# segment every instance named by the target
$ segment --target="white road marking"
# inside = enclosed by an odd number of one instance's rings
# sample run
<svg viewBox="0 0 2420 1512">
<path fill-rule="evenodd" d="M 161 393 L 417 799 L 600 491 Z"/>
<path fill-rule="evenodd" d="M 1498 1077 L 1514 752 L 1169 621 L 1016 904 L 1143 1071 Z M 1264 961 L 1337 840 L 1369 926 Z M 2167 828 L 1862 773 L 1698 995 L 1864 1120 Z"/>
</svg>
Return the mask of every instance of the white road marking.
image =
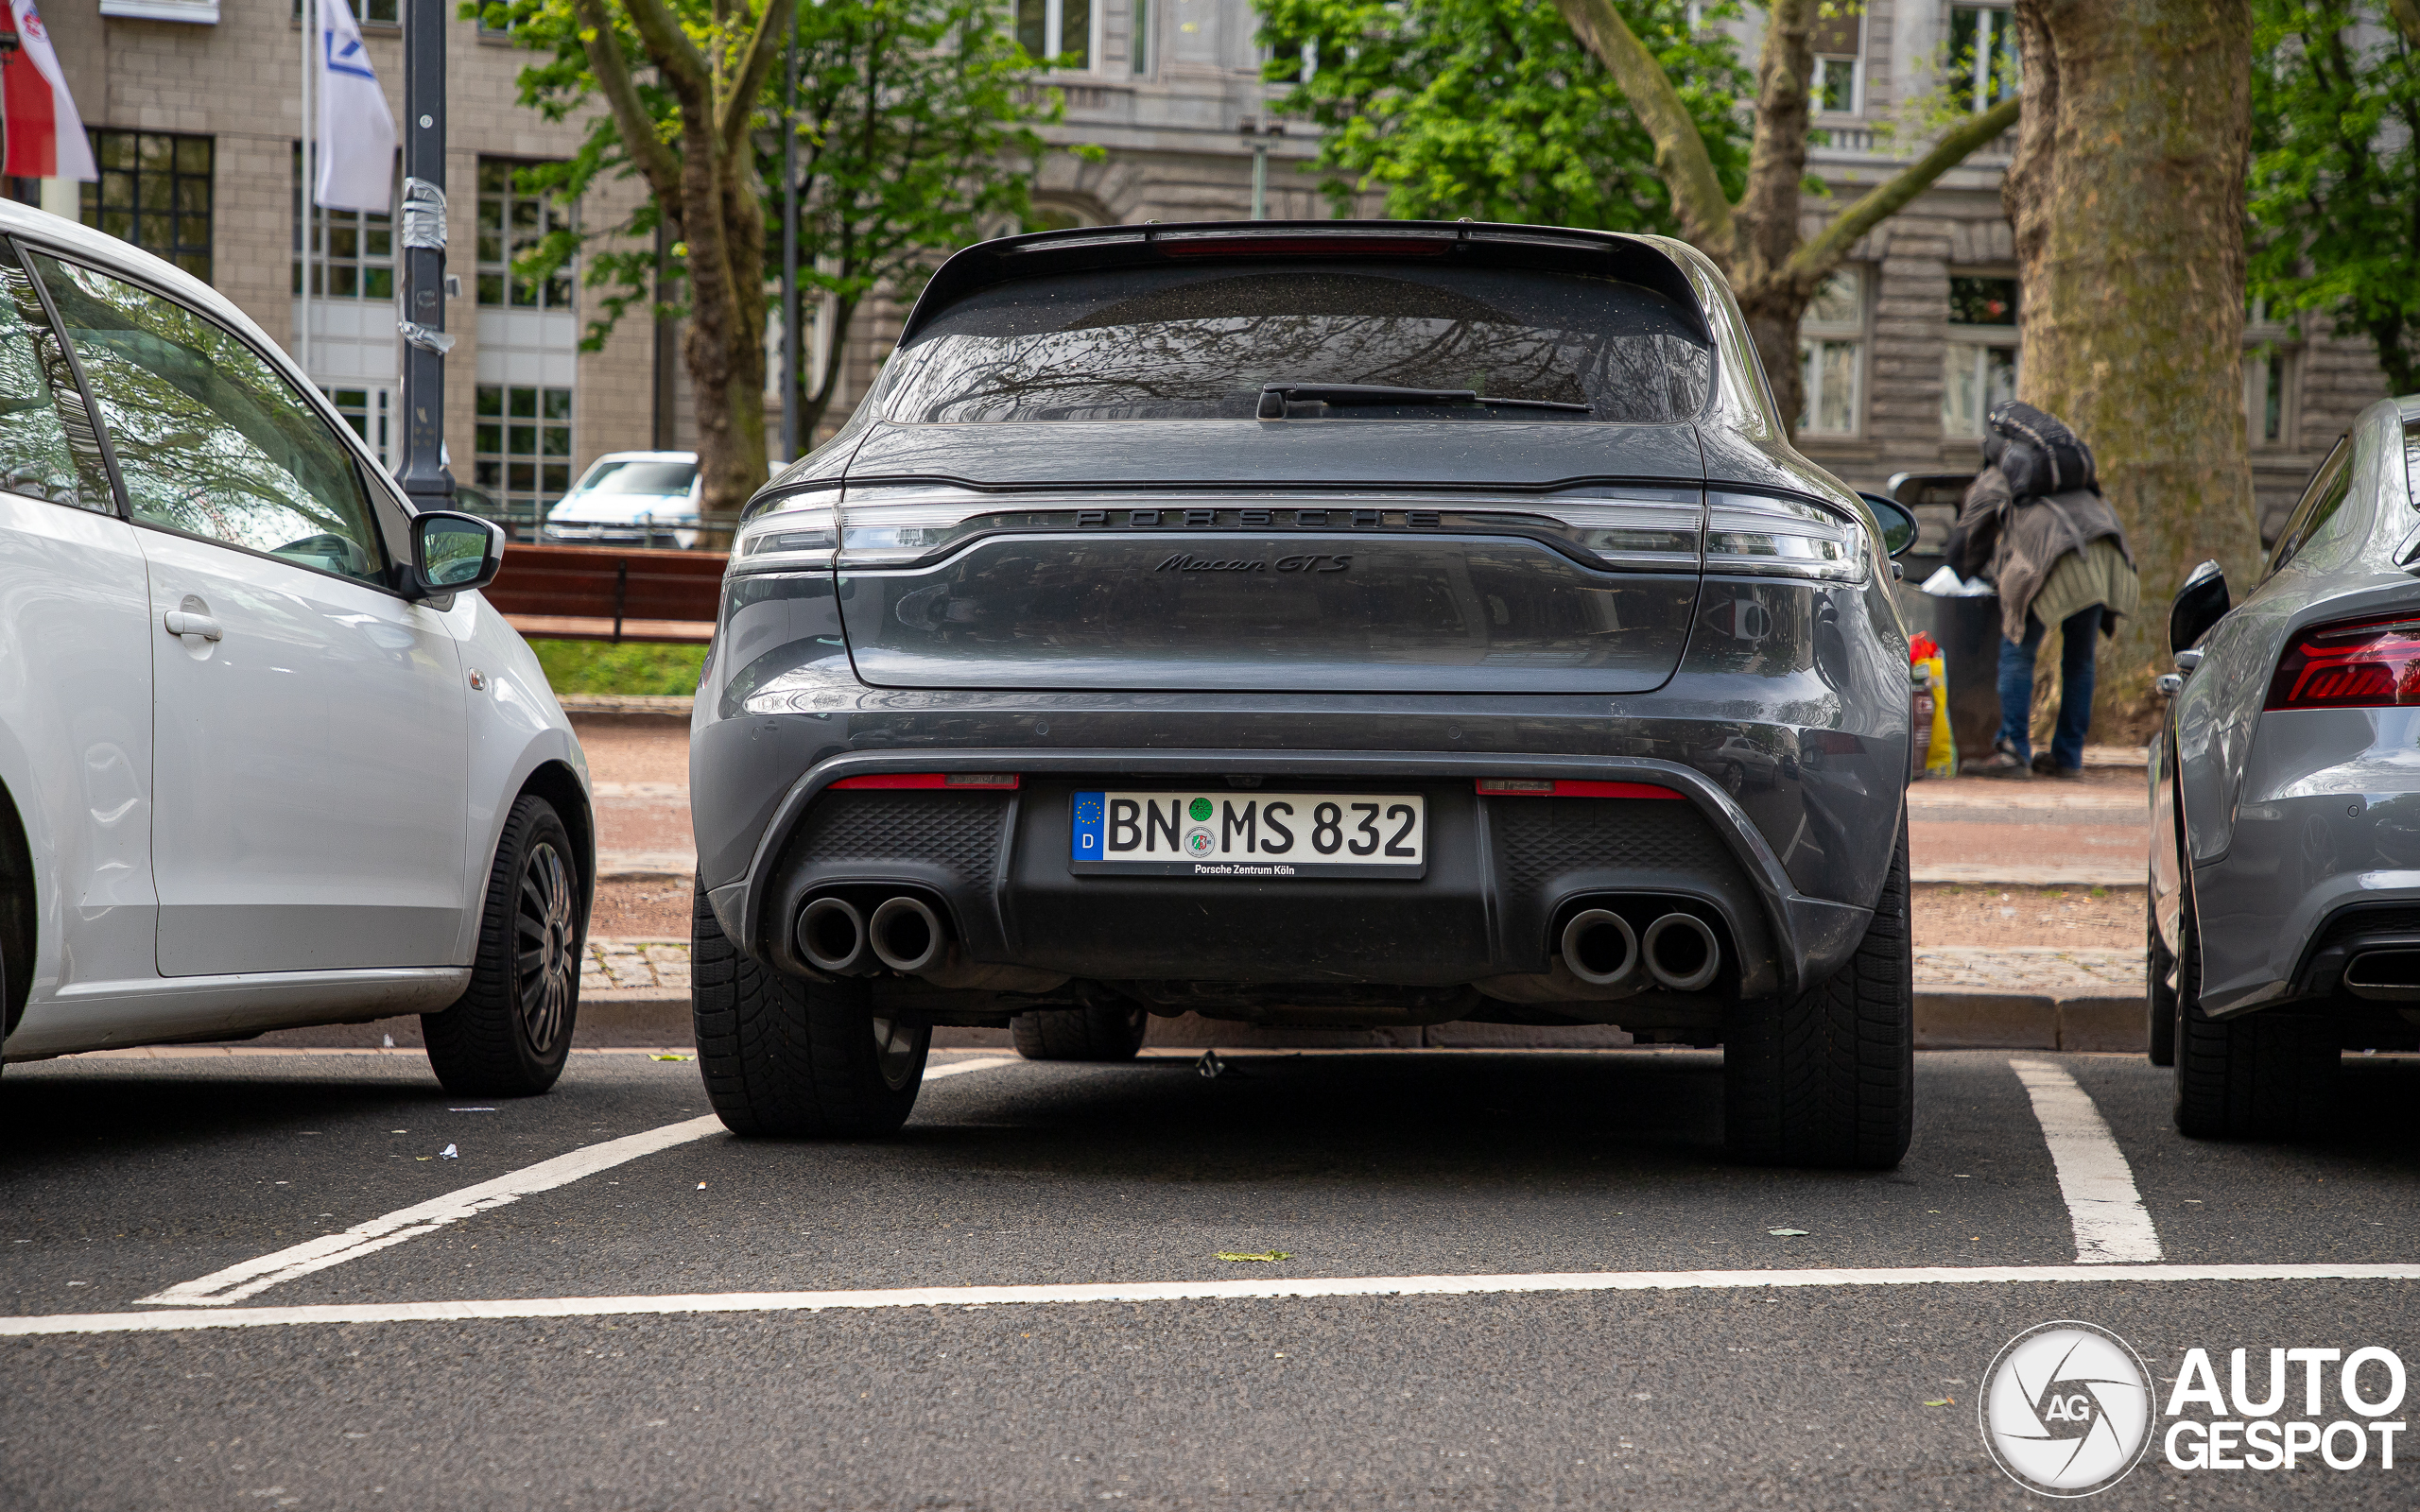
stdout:
<svg viewBox="0 0 2420 1512">
<path fill-rule="evenodd" d="M 1731 1270 L 1098 1283 L 507 1299 L 251 1308 L 201 1313 L 113 1313 L 0 1317 L 0 1337 L 190 1331 L 313 1324 L 357 1324 L 713 1314 L 885 1310 L 919 1307 L 1512 1294 L 1977 1284 L 2353 1280 L 2420 1281 L 2420 1263 L 2251 1263 L 2238 1264 L 1959 1266 L 1858 1269 Z"/>
<path fill-rule="evenodd" d="M 711 1114 L 596 1144 L 366 1221 L 349 1228 L 249 1261 L 137 1299 L 138 1304 L 217 1307 L 242 1300 L 268 1288 L 426 1234 L 456 1222 L 661 1151 L 723 1132 L 721 1121 Z M 1005 1057 L 927 1066 L 925 1081 L 1016 1063 Z"/>
<path fill-rule="evenodd" d="M 2047 1062 L 2014 1058 L 2009 1064 L 2029 1093 L 2054 1163 L 2062 1194 L 2069 1210 L 2081 1264 L 2157 1262 L 2163 1252 L 2155 1228 L 2138 1194 L 2128 1162 L 2089 1095 L 2059 1066 Z"/>
</svg>

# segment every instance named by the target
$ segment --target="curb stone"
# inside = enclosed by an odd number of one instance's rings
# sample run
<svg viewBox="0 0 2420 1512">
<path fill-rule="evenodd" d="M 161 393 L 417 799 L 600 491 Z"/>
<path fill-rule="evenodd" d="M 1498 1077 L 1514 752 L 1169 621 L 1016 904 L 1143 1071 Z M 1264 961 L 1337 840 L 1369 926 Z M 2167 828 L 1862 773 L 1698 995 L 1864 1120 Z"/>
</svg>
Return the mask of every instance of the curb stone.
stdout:
<svg viewBox="0 0 2420 1512">
<path fill-rule="evenodd" d="M 2143 1005 L 2140 996 L 2054 996 L 1981 990 L 1930 989 L 1917 993 L 1915 1041 L 1919 1050 L 2043 1050 L 2142 1053 L 2147 1046 Z M 1596 1049 L 1629 1046 L 1634 1038 L 1619 1028 L 1591 1025 L 1543 1027 L 1455 1022 L 1426 1027 L 1349 1030 L 1280 1030 L 1186 1016 L 1152 1019 L 1146 1047 L 1326 1049 L 1349 1048 Z M 582 993 L 575 1038 L 576 1049 L 686 1045 L 693 1035 L 685 987 Z M 245 1042 L 266 1048 L 376 1048 L 390 1038 L 398 1049 L 423 1044 L 417 1016 L 361 1023 L 273 1031 Z M 936 1049 L 1010 1049 L 1009 1030 L 969 1027 L 936 1029 Z"/>
</svg>

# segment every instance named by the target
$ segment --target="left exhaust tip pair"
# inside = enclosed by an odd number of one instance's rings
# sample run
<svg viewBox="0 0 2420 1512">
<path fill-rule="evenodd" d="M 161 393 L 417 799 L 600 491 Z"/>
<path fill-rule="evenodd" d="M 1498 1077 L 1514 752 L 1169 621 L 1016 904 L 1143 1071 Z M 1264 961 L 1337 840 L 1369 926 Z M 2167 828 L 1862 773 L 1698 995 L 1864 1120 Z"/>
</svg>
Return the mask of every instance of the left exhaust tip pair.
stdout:
<svg viewBox="0 0 2420 1512">
<path fill-rule="evenodd" d="M 894 971 L 908 975 L 925 971 L 940 959 L 947 937 L 937 913 L 922 900 L 908 896 L 891 897 L 875 907 L 870 918 L 845 898 L 827 895 L 811 900 L 800 913 L 794 933 L 800 954 L 818 970 L 837 975 L 858 974 L 869 969 L 869 958 Z"/>
</svg>

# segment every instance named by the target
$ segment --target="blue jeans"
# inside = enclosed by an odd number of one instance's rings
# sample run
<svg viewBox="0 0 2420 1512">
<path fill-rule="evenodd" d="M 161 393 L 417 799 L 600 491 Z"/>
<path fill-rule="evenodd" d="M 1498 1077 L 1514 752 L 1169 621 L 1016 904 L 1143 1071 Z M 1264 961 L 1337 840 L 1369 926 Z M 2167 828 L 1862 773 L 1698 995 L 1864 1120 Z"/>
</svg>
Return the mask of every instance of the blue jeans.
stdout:
<svg viewBox="0 0 2420 1512">
<path fill-rule="evenodd" d="M 2066 618 L 2061 627 L 2061 705 L 2050 747 L 2055 765 L 2067 769 L 2081 768 L 2083 744 L 2089 729 L 2095 680 L 2095 644 L 2104 610 L 2099 604 Z M 2001 638 L 1997 679 L 2002 716 L 1998 741 L 2022 760 L 2031 760 L 2031 748 L 2029 730 L 2036 655 L 2048 629 L 2038 618 L 2029 618 L 2027 635 L 2021 645 Z"/>
</svg>

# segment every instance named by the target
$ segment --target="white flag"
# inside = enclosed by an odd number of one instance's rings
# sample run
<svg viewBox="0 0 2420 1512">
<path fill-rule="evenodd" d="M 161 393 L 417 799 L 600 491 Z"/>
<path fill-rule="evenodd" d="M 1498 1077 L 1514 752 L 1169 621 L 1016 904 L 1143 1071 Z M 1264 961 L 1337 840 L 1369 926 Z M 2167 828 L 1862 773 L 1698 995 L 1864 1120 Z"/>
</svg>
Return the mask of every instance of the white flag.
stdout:
<svg viewBox="0 0 2420 1512">
<path fill-rule="evenodd" d="M 320 46 L 315 61 L 318 100 L 319 169 L 315 194 L 316 202 L 328 208 L 386 213 L 391 212 L 395 127 L 387 101 L 372 68 L 348 0 L 318 0 Z"/>
</svg>

